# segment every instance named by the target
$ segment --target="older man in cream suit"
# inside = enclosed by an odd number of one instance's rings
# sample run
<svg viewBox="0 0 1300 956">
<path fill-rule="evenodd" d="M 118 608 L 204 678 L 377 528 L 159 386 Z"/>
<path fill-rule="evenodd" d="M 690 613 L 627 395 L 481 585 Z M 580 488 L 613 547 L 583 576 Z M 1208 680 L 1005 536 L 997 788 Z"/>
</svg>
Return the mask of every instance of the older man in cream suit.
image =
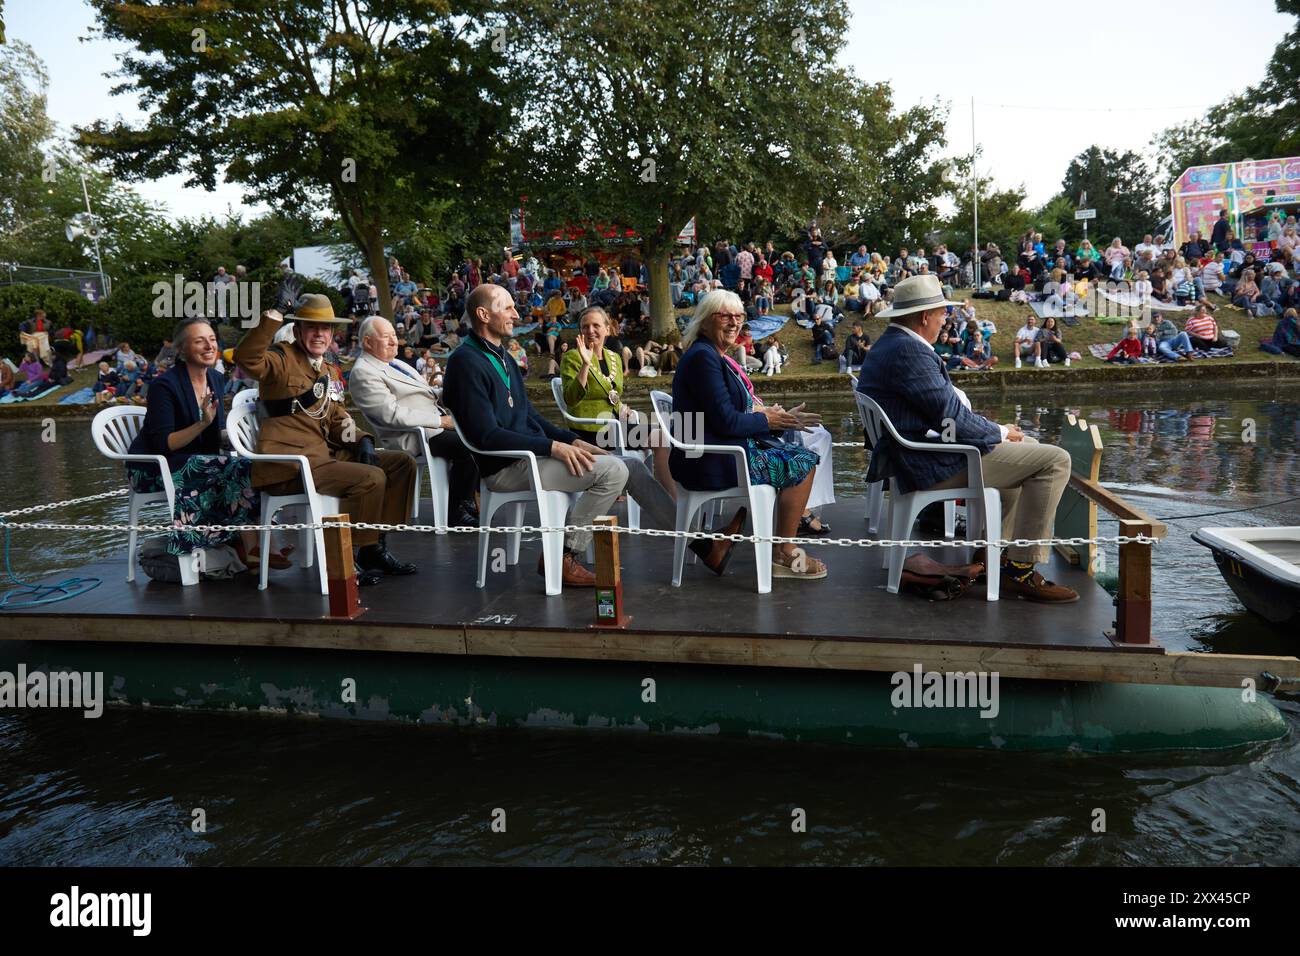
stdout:
<svg viewBox="0 0 1300 956">
<path fill-rule="evenodd" d="M 435 391 L 414 368 L 397 358 L 398 340 L 392 323 L 380 316 L 372 316 L 360 323 L 359 336 L 363 351 L 356 361 L 349 378 L 349 390 L 353 402 L 382 436 L 390 435 L 385 443 L 414 454 L 418 453 L 418 436 L 412 431 L 393 432 L 418 426 L 429 430 L 428 451 L 432 456 L 448 459 L 450 475 L 448 519 L 452 525 L 477 525 L 479 520 L 473 497 L 478 480 L 477 469 L 471 454 L 454 430 L 454 421 L 438 403 Z"/>
</svg>

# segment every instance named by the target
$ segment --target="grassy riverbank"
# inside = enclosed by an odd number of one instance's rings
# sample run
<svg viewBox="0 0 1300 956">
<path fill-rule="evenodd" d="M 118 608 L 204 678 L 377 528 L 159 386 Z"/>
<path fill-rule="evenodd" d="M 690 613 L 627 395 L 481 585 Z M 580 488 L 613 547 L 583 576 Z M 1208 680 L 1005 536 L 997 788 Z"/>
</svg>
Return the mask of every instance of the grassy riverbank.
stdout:
<svg viewBox="0 0 1300 956">
<path fill-rule="evenodd" d="M 1277 318 L 1254 318 L 1217 297 L 1215 317 L 1222 329 L 1236 330 L 1242 339 L 1233 358 L 1134 366 L 1113 366 L 1091 356 L 1088 345 L 1115 342 L 1122 334 L 1122 326 L 1103 324 L 1090 317 L 1080 318 L 1078 326 L 1061 326 L 1066 350 L 1083 356 L 1068 368 L 1056 365 L 1048 369 L 1014 368 L 1014 334 L 1032 312 L 1027 306 L 1007 302 L 975 301 L 977 317 L 993 321 L 997 328 L 992 344 L 1001 364 L 989 372 L 959 373 L 953 377 L 967 392 L 981 393 L 1085 387 L 1245 380 L 1300 379 L 1300 361 L 1290 357 L 1270 355 L 1258 348 L 1258 340 L 1272 336 Z M 780 334 L 791 359 L 780 376 L 754 378 L 760 394 L 813 394 L 846 390 L 845 377 L 838 372 L 838 362 L 811 363 L 810 331 L 790 324 Z M 0 406 L 0 420 L 53 417 L 90 418 L 98 409 L 92 405 L 58 405 L 59 398 L 95 382 L 95 368 L 75 371 L 73 385 L 38 401 Z M 530 356 L 529 394 L 544 410 L 551 406 L 550 388 L 537 356 Z M 887 320 L 852 314 L 836 331 L 836 347 L 840 350 L 855 320 L 861 321 L 873 343 L 887 327 Z M 671 377 L 659 376 L 651 378 L 629 377 L 624 392 L 630 397 L 647 395 L 653 389 L 671 390 Z M 1180 328 L 1186 313 L 1168 313 Z M 776 311 L 788 314 L 788 306 L 780 306 Z"/>
</svg>

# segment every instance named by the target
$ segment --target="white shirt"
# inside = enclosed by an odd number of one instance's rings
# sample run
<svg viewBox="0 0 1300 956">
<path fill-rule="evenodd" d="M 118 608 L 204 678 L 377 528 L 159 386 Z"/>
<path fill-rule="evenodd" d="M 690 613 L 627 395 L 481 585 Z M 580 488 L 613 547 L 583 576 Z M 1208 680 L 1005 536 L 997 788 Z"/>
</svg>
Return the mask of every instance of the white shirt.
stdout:
<svg viewBox="0 0 1300 956">
<path fill-rule="evenodd" d="M 1032 328 L 1026 325 L 1019 330 L 1016 335 L 1016 341 L 1032 343 L 1036 341 L 1040 329 L 1036 327 Z"/>
</svg>

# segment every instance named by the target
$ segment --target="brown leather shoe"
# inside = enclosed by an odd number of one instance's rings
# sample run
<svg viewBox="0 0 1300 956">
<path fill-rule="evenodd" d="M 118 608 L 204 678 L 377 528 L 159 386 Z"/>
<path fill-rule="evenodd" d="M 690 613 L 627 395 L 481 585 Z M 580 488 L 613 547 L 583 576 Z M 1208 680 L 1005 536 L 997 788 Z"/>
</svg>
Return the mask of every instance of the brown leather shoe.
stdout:
<svg viewBox="0 0 1300 956">
<path fill-rule="evenodd" d="M 1015 579 L 1004 567 L 1000 587 L 1001 593 L 1008 596 L 1013 595 L 1021 599 L 1041 603 L 1071 603 L 1079 600 L 1079 594 L 1072 589 L 1047 580 L 1037 571 L 1033 571 L 1025 581 Z"/>
<path fill-rule="evenodd" d="M 579 562 L 573 554 L 565 552 L 563 557 L 562 568 L 562 582 L 565 587 L 595 587 L 595 574 Z M 545 575 L 544 558 L 539 558 L 537 569 L 539 575 Z"/>
<path fill-rule="evenodd" d="M 698 539 L 691 542 L 688 546 L 704 565 L 719 576 L 723 575 L 731 558 L 735 542 L 727 541 L 717 541 L 710 539 Z M 727 526 L 718 531 L 723 534 L 739 534 L 743 528 L 748 509 L 740 506 Z"/>
</svg>

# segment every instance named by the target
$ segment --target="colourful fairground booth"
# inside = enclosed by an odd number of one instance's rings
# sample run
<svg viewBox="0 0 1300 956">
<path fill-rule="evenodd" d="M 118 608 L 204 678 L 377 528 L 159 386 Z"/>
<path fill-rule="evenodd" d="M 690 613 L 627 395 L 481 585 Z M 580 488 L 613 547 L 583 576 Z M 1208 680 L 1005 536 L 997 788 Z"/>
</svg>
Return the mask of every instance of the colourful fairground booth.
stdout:
<svg viewBox="0 0 1300 956">
<path fill-rule="evenodd" d="M 1176 180 L 1171 189 L 1172 224 L 1175 244 L 1181 246 L 1193 231 L 1199 231 L 1204 238 L 1209 238 L 1221 209 L 1227 209 L 1233 230 L 1246 248 L 1265 261 L 1271 257 L 1271 248 L 1267 240 L 1267 223 L 1276 211 L 1283 219 L 1300 211 L 1300 157 L 1285 158 L 1190 167 Z"/>
</svg>

